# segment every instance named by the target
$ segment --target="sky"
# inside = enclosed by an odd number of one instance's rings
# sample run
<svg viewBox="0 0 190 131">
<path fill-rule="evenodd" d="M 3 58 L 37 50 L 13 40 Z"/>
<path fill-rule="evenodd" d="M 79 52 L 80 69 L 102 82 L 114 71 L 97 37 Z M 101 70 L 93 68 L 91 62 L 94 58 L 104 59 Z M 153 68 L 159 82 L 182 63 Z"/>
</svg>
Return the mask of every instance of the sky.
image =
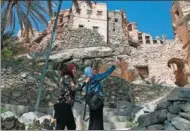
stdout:
<svg viewBox="0 0 190 131">
<path fill-rule="evenodd" d="M 137 27 L 139 31 L 151 34 L 153 37 L 154 38 L 157 36 L 162 36 L 162 34 L 165 34 L 168 40 L 169 39 L 173 39 L 172 21 L 170 11 L 172 5 L 172 1 L 127 1 L 115 1 L 111 0 L 113 1 L 97 1 L 103 3 L 107 3 L 108 7 L 108 10 L 119 10 L 124 9 L 127 15 L 127 18 L 129 22 L 135 22 L 137 23 Z M 65 9 L 70 8 L 72 4 L 71 1 L 63 1 L 62 5 L 62 9 Z M 46 27 L 42 25 L 40 25 L 40 30 L 44 30 Z M 18 31 L 19 27 L 18 25 L 16 30 Z"/>
</svg>

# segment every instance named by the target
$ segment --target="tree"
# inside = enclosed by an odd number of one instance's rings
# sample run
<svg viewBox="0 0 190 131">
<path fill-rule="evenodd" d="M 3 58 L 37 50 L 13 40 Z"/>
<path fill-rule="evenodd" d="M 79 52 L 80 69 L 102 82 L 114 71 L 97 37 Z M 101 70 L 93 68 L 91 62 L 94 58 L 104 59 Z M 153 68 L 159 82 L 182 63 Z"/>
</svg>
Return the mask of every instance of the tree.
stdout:
<svg viewBox="0 0 190 131">
<path fill-rule="evenodd" d="M 18 21 L 19 24 L 22 31 L 25 30 L 26 36 L 26 42 L 29 42 L 29 32 L 32 32 L 33 35 L 33 29 L 32 31 L 33 25 L 33 23 L 38 30 L 39 30 L 39 23 L 45 24 L 46 26 L 48 25 L 48 21 L 46 15 L 47 15 L 51 16 L 52 12 L 52 6 L 57 3 L 52 0 L 43 1 L 35 0 L 4 0 L 1 2 L 1 6 L 2 12 L 1 10 L 1 15 L 3 19 L 6 19 L 6 24 L 4 24 L 2 28 L 4 33 L 7 29 L 9 29 L 14 32 L 16 23 Z"/>
</svg>

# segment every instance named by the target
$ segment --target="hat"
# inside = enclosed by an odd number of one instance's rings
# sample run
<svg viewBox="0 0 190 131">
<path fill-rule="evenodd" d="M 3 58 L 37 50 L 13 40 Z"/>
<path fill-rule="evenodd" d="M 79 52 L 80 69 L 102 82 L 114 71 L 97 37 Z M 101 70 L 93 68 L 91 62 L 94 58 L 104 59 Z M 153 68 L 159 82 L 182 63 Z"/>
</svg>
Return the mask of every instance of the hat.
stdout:
<svg viewBox="0 0 190 131">
<path fill-rule="evenodd" d="M 85 77 L 89 77 L 93 76 L 93 72 L 91 67 L 86 67 L 84 71 L 84 73 Z"/>
</svg>

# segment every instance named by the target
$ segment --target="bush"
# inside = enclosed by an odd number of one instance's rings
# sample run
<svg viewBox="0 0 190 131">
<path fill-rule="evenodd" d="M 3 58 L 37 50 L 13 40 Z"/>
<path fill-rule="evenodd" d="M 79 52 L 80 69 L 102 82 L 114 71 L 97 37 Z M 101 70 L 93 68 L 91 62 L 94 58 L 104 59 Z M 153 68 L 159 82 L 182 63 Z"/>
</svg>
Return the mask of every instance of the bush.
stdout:
<svg viewBox="0 0 190 131">
<path fill-rule="evenodd" d="M 6 47 L 2 50 L 1 55 L 3 56 L 1 57 L 8 58 L 9 58 L 13 56 L 13 51 L 12 51 Z"/>
</svg>

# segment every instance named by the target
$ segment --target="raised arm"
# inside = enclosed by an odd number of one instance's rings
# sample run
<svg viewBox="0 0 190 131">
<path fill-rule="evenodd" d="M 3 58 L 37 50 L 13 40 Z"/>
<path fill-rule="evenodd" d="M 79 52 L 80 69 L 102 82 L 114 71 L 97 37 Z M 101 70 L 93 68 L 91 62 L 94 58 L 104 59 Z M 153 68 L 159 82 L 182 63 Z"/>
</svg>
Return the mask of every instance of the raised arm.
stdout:
<svg viewBox="0 0 190 131">
<path fill-rule="evenodd" d="M 100 81 L 104 79 L 110 75 L 116 68 L 116 67 L 117 66 L 113 65 L 111 66 L 107 69 L 108 70 L 103 73 L 99 74 L 96 75 L 96 80 Z"/>
</svg>

